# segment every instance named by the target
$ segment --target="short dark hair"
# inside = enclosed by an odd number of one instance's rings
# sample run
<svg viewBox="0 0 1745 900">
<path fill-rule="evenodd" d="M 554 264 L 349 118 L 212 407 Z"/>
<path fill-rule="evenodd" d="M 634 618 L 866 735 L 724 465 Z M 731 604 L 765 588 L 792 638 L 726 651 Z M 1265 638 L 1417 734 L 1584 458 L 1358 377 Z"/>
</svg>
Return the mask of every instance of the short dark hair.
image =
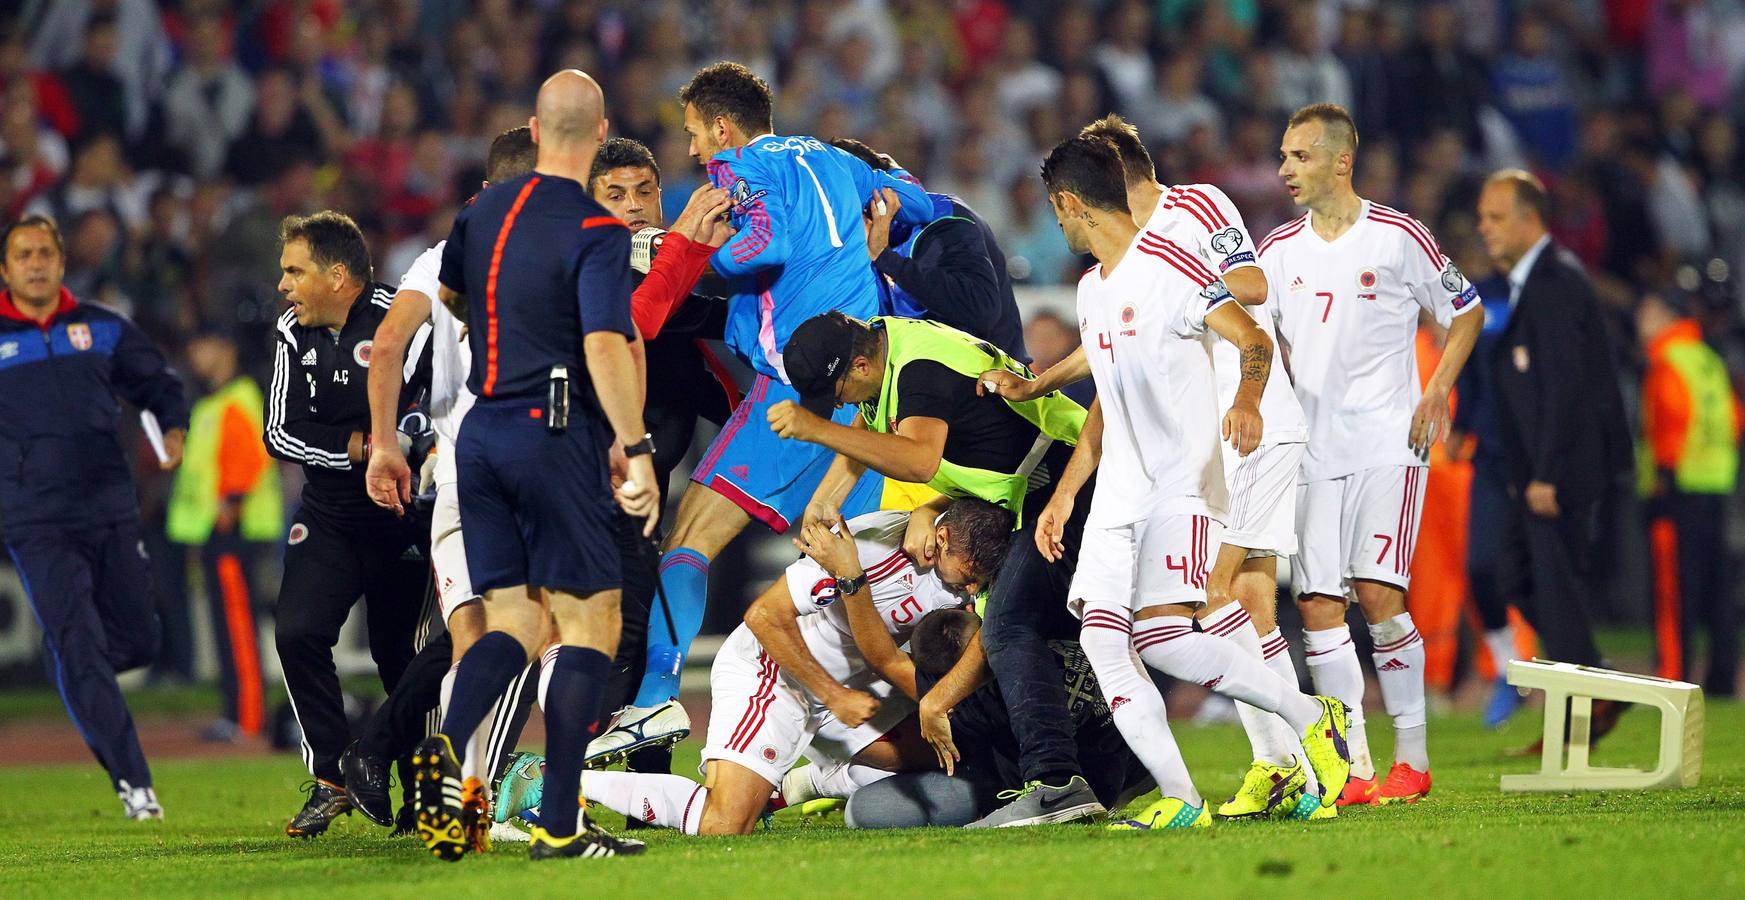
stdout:
<svg viewBox="0 0 1745 900">
<path fill-rule="evenodd" d="M 1083 136 L 1103 138 L 1115 146 L 1121 158 L 1127 183 L 1156 182 L 1156 173 L 1154 161 L 1136 126 L 1126 121 L 1118 114 L 1110 114 L 1082 128 L 1079 134 Z"/>
<path fill-rule="evenodd" d="M 919 621 L 910 638 L 911 655 L 918 671 L 932 678 L 940 678 L 951 670 L 981 627 L 981 618 L 967 608 L 948 608 L 931 611 Z"/>
<path fill-rule="evenodd" d="M 949 530 L 951 550 L 966 557 L 975 575 L 984 580 L 992 578 L 998 571 L 1006 556 L 1015 522 L 1013 512 L 986 501 L 971 497 L 962 497 L 952 501 L 937 523 Z"/>
<path fill-rule="evenodd" d="M 486 165 L 486 180 L 494 184 L 515 179 L 532 171 L 537 163 L 537 148 L 533 141 L 530 126 L 522 125 L 506 130 L 493 139 L 487 154 Z"/>
<path fill-rule="evenodd" d="M 41 228 L 47 230 L 53 240 L 59 253 L 65 254 L 64 242 L 57 224 L 52 218 L 38 214 L 28 215 L 9 225 L 0 234 L 0 260 L 3 260 L 10 247 L 10 239 L 15 232 L 24 228 Z"/>
<path fill-rule="evenodd" d="M 1050 195 L 1069 191 L 1094 208 L 1130 213 L 1126 197 L 1126 181 L 1122 159 L 1115 145 L 1103 137 L 1079 135 L 1065 140 L 1055 146 L 1042 163 L 1041 176 Z"/>
<path fill-rule="evenodd" d="M 660 171 L 656 158 L 647 146 L 633 138 L 613 137 L 602 143 L 594 159 L 588 178 L 590 184 L 597 178 L 615 169 L 622 168 L 647 168 L 654 173 L 656 184 L 660 183 Z"/>
<path fill-rule="evenodd" d="M 331 210 L 324 210 L 307 216 L 288 215 L 282 222 L 280 236 L 282 245 L 299 240 L 307 244 L 312 258 L 318 267 L 325 268 L 337 264 L 344 265 L 349 275 L 361 283 L 372 281 L 373 272 L 369 252 L 361 229 L 348 215 Z"/>
<path fill-rule="evenodd" d="M 1325 102 L 1307 105 L 1294 112 L 1288 121 L 1287 128 L 1294 128 L 1311 121 L 1321 122 L 1333 138 L 1348 143 L 1348 149 L 1355 153 L 1359 143 L 1358 129 L 1349 111 L 1339 104 Z"/>
<path fill-rule="evenodd" d="M 773 126 L 771 91 L 767 83 L 742 64 L 724 61 L 702 68 L 679 92 L 678 99 L 684 104 L 694 106 L 706 121 L 719 116 L 726 117 L 749 136 L 771 131 Z"/>
<path fill-rule="evenodd" d="M 874 150 L 863 142 L 850 138 L 836 138 L 828 142 L 833 146 L 844 151 L 866 163 L 870 167 L 876 171 L 889 171 L 896 167 L 894 159 L 888 155 Z"/>
<path fill-rule="evenodd" d="M 1512 188 L 1515 201 L 1518 205 L 1535 213 L 1542 223 L 1548 222 L 1549 212 L 1549 201 L 1546 189 L 1542 181 L 1526 169 L 1511 168 L 1497 171 L 1488 178 L 1486 183 L 1506 185 Z"/>
</svg>

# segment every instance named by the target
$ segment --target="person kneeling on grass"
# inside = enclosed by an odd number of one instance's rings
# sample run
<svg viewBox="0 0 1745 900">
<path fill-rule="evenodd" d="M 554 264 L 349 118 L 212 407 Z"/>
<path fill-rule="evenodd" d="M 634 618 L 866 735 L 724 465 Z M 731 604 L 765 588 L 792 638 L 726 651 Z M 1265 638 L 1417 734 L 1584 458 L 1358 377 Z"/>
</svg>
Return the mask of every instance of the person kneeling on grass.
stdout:
<svg viewBox="0 0 1745 900">
<path fill-rule="evenodd" d="M 894 772 L 930 766 L 936 759 L 912 728 L 897 727 L 914 713 L 915 686 L 912 668 L 901 685 L 882 680 L 857 646 L 841 597 L 865 603 L 891 641 L 905 644 L 930 611 L 963 607 L 982 590 L 1003 559 L 1012 525 L 1012 513 L 986 502 L 968 498 L 954 501 L 936 522 L 937 562 L 933 571 L 921 572 L 901 548 L 909 517 L 905 511 L 877 511 L 846 522 L 808 524 L 794 543 L 804 554 L 753 605 L 717 655 L 711 673 L 711 708 L 701 785 L 680 775 L 589 771 L 581 789 L 586 800 L 633 818 L 688 834 L 727 835 L 750 833 L 788 773 L 804 754 L 834 783 L 816 787 L 829 796 L 843 796 Z M 540 804 L 536 764 L 513 765 L 496 795 L 513 816 Z"/>
</svg>

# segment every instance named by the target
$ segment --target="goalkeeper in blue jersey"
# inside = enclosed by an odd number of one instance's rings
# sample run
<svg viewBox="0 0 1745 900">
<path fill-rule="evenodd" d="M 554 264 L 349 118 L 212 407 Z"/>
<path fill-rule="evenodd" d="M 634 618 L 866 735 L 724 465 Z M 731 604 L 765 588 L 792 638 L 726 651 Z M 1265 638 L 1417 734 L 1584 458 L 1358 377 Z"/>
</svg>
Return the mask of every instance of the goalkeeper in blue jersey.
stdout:
<svg viewBox="0 0 1745 900">
<path fill-rule="evenodd" d="M 800 518 L 835 455 L 819 445 L 776 437 L 765 424 L 767 410 L 779 401 L 800 399 L 783 374 L 782 351 L 790 334 L 802 322 L 833 309 L 863 320 L 878 314 L 878 281 L 869 259 L 862 215 L 866 207 L 896 209 L 896 221 L 910 227 L 924 226 L 935 218 L 934 206 L 921 188 L 872 169 L 862 161 L 813 137 L 773 135 L 771 95 L 767 84 L 742 65 L 723 61 L 700 70 L 680 92 L 692 157 L 705 165 L 712 184 L 730 190 L 735 236 L 711 256 L 711 267 L 732 285 L 725 340 L 756 372 L 755 381 L 690 478 L 705 490 L 687 490 L 663 547 L 659 576 L 670 629 L 657 614 L 649 631 L 646 670 L 636 699 L 589 748 L 589 765 L 605 765 L 641 748 L 679 740 L 689 733 L 689 718 L 676 700 L 683 659 L 702 622 L 710 561 L 754 518 L 779 534 Z M 869 471 L 844 501 L 840 514 L 848 519 L 880 507 L 883 477 Z M 845 407 L 835 420 L 848 425 L 855 411 Z"/>
</svg>

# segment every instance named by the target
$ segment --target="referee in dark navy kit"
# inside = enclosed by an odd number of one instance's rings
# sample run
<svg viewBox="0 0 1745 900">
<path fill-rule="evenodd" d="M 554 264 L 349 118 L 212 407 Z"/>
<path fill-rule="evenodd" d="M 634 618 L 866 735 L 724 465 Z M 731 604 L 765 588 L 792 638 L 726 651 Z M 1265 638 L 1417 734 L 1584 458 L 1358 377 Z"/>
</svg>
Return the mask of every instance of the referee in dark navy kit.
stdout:
<svg viewBox="0 0 1745 900">
<path fill-rule="evenodd" d="M 312 837 L 325 831 L 336 816 L 349 810 L 338 759 L 351 740 L 333 654 L 342 626 L 360 595 L 365 599 L 370 650 L 384 689 L 392 692 L 414 655 L 413 639 L 429 583 L 428 527 L 378 507 L 366 495 L 364 480 L 371 428 L 367 386 L 373 337 L 391 302 L 395 288 L 371 281 L 371 260 L 360 228 L 346 215 L 325 211 L 283 221 L 280 290 L 291 306 L 276 323 L 273 377 L 266 399 L 264 440 L 270 455 L 301 465 L 307 482 L 288 534 L 276 619 L 276 645 L 292 707 L 302 732 L 304 760 L 315 780 L 307 802 L 285 827 L 289 837 Z M 419 361 L 403 379 L 402 410 L 429 381 L 428 334 L 421 334 L 410 357 Z"/>
<path fill-rule="evenodd" d="M 647 534 L 657 525 L 659 492 L 642 415 L 641 349 L 631 315 L 630 234 L 623 223 L 590 197 L 585 183 L 607 129 L 603 94 L 592 77 L 567 69 L 542 84 L 530 128 L 539 152 L 533 173 L 489 187 L 457 216 L 442 257 L 440 299 L 467 322 L 473 363 L 468 383 L 478 400 L 463 422 L 456 446 L 459 498 L 467 561 L 475 590 L 484 594 L 487 632 L 462 657 L 442 729 L 415 749 L 413 760 L 419 835 L 433 855 L 450 861 L 483 846 L 488 823 L 482 782 L 471 776 L 462 784 L 453 735 L 471 735 L 504 688 L 544 646 L 548 619 L 556 620 L 559 644 L 544 701 L 548 759 L 540 824 L 532 829 L 529 858 L 598 857 L 642 852 L 642 843 L 614 837 L 582 819 L 577 801 L 582 757 L 595 723 L 619 637 L 621 570 L 607 452 L 616 437 L 627 459 L 617 500 L 627 514 L 645 518 Z"/>
<path fill-rule="evenodd" d="M 46 663 L 74 726 L 108 774 L 130 820 L 158 820 L 164 816 L 116 673 L 152 662 L 161 634 L 129 460 L 117 436 L 118 396 L 155 415 L 165 431 L 161 468 L 173 468 L 180 460 L 189 415 L 181 384 L 156 347 L 131 322 L 107 309 L 79 302 L 64 285 L 65 259 L 61 235 L 51 219 L 30 215 L 0 231 L 0 274 L 7 286 L 0 294 L 0 528 L 43 632 Z"/>
</svg>

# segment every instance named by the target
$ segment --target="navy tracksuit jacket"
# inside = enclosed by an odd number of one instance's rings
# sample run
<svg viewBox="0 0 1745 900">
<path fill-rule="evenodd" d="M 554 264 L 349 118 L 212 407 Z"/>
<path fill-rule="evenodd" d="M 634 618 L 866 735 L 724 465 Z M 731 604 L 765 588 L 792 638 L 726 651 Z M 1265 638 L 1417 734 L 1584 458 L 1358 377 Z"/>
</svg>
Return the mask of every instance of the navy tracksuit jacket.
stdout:
<svg viewBox="0 0 1745 900">
<path fill-rule="evenodd" d="M 42 627 L 47 667 L 76 727 L 117 786 L 150 786 L 151 777 L 114 675 L 152 660 L 160 633 L 129 463 L 117 434 L 118 396 L 155 414 L 164 429 L 187 428 L 188 410 L 181 383 L 156 347 L 130 321 L 106 309 L 78 303 L 63 287 L 59 306 L 44 326 L 28 318 L 14 305 L 10 292 L 0 292 L 0 531 Z"/>
</svg>

